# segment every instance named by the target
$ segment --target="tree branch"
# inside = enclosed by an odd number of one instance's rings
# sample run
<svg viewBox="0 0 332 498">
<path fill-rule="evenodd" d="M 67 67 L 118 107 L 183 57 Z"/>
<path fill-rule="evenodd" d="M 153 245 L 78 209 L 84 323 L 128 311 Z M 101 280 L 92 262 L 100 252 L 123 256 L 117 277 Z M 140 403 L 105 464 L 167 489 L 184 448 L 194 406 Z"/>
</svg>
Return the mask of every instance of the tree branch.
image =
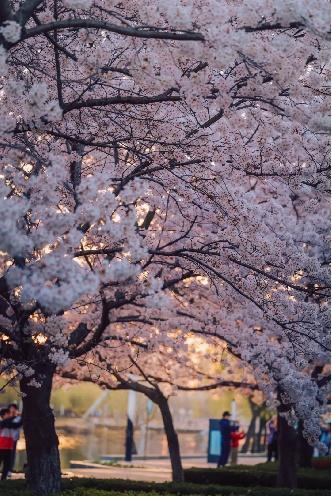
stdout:
<svg viewBox="0 0 332 498">
<path fill-rule="evenodd" d="M 98 345 L 102 337 L 102 335 L 105 330 L 110 323 L 109 314 L 109 307 L 105 299 L 103 297 L 102 304 L 102 313 L 101 318 L 99 324 L 95 330 L 90 340 L 89 340 L 79 348 L 71 352 L 70 357 L 73 358 L 77 358 L 85 354 Z"/>
<path fill-rule="evenodd" d="M 182 100 L 179 95 L 171 95 L 173 88 L 161 94 L 154 96 L 122 96 L 105 98 L 95 99 L 90 99 L 85 101 L 68 103 L 63 105 L 63 112 L 64 114 L 73 110 L 85 108 L 101 107 L 111 105 L 121 104 L 126 105 L 126 104 L 133 105 L 144 105 L 156 103 L 169 102 L 177 102 Z"/>
<path fill-rule="evenodd" d="M 272 23 L 264 22 L 266 23 L 262 23 L 257 26 L 242 26 L 244 27 L 240 28 L 246 32 L 248 32 L 271 31 L 278 30 L 293 29 L 297 29 L 305 27 L 305 26 L 306 25 L 301 22 L 290 22 L 288 26 L 284 26 L 279 23 Z"/>
<path fill-rule="evenodd" d="M 126 26 L 121 26 L 101 20 L 91 19 L 74 18 L 72 19 L 60 20 L 32 28 L 26 31 L 22 39 L 26 39 L 55 30 L 56 29 L 61 30 L 71 28 L 90 28 L 101 29 L 125 36 L 141 38 L 147 38 L 167 40 L 192 41 L 204 41 L 204 37 L 201 33 L 188 31 L 167 31 L 156 28 L 152 29 L 145 29 Z"/>
<path fill-rule="evenodd" d="M 25 1 L 20 8 L 16 13 L 14 16 L 15 20 L 23 27 L 29 19 L 33 14 L 34 10 L 42 3 L 43 3 L 43 0 L 25 0 Z"/>
<path fill-rule="evenodd" d="M 293 284 L 291 282 L 287 281 L 265 271 L 255 267 L 243 261 L 240 261 L 233 257 L 229 257 L 230 260 L 235 263 L 246 268 L 250 269 L 259 274 L 263 275 L 271 280 L 275 281 L 281 284 L 291 288 L 298 291 L 303 292 L 309 293 L 310 291 L 306 287 Z"/>
</svg>

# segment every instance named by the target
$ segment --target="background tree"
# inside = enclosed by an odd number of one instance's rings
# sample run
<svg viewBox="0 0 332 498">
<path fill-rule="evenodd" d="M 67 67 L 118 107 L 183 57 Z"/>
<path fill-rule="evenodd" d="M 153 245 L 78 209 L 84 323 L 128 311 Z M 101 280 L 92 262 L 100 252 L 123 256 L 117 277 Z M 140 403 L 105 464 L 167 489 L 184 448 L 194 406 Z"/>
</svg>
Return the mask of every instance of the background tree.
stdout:
<svg viewBox="0 0 332 498">
<path fill-rule="evenodd" d="M 113 346 L 107 347 L 102 346 L 77 364 L 74 360 L 66 368 L 59 372 L 64 380 L 91 381 L 106 389 L 115 390 L 131 390 L 142 393 L 157 405 L 161 414 L 168 445 L 172 471 L 172 477 L 174 481 L 183 481 L 183 473 L 180 448 L 178 437 L 174 424 L 169 402 L 171 396 L 180 395 L 185 391 L 208 391 L 223 388 L 240 388 L 246 392 L 258 388 L 256 384 L 242 381 L 243 369 L 237 371 L 237 361 L 211 341 L 201 340 L 192 337 L 190 333 L 181 332 L 177 329 L 162 335 L 166 343 L 161 342 L 153 348 L 140 343 L 140 347 L 133 348 L 133 343 L 122 344 L 118 341 L 113 341 Z M 179 334 L 182 339 L 179 344 Z"/>
<path fill-rule="evenodd" d="M 251 418 L 246 435 L 244 443 L 241 449 L 241 453 L 247 453 L 250 449 L 252 453 L 254 453 L 262 451 L 261 444 L 261 439 L 262 433 L 265 428 L 264 426 L 266 422 L 266 420 L 263 414 L 265 410 L 264 402 L 260 399 L 255 401 L 254 396 L 249 396 L 248 399 L 251 412 Z M 259 431 L 260 432 L 256 433 L 256 428 L 258 419 L 259 421 Z M 263 451 L 266 449 L 263 445 Z"/>
</svg>

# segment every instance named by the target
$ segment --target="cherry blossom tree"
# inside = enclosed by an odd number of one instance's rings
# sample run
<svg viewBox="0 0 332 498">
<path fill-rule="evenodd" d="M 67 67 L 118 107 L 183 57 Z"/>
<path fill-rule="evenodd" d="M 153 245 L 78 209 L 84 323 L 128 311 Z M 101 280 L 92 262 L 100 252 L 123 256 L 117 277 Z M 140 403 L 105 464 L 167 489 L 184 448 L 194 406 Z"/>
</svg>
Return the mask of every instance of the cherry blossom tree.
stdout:
<svg viewBox="0 0 332 498">
<path fill-rule="evenodd" d="M 4 0 L 0 5 L 1 193 L 1 370 L 10 379 L 19 380 L 24 404 L 23 417 L 28 459 L 28 482 L 35 492 L 46 494 L 60 491 L 60 469 L 57 438 L 49 403 L 53 374 L 68 361 L 82 360 L 113 340 L 154 343 L 181 318 L 187 321 L 182 328 L 198 334 L 221 336 L 232 352 L 255 371 L 269 400 L 291 419 L 302 418 L 306 437 L 317 440 L 320 413 L 326 396 L 328 351 L 328 121 L 328 30 L 325 1 L 290 2 L 222 2 L 210 0 L 129 1 L 124 4 L 111 0 Z M 189 279 L 194 302 L 181 297 Z M 140 327 L 139 339 L 127 332 L 133 324 Z M 203 312 L 190 306 L 200 301 L 207 306 Z"/>
<path fill-rule="evenodd" d="M 258 391 L 258 387 L 252 374 L 248 369 L 238 368 L 238 359 L 231 356 L 228 351 L 226 343 L 221 347 L 220 339 L 198 338 L 190 332 L 185 332 L 177 328 L 162 334 L 162 338 L 153 345 L 150 340 L 148 343 L 132 339 L 130 343 L 117 340 L 101 345 L 83 359 L 70 361 L 59 373 L 61 378 L 57 377 L 57 384 L 61 385 L 69 380 L 95 382 L 104 389 L 117 390 L 132 390 L 143 394 L 158 406 L 161 414 L 169 450 L 173 481 L 183 481 L 184 477 L 181 459 L 180 446 L 169 403 L 170 397 L 178 395 L 185 391 L 209 391 L 222 388 L 240 388 L 244 393 Z M 129 331 L 130 336 L 138 338 L 139 332 Z M 125 336 L 118 331 L 119 338 Z"/>
</svg>

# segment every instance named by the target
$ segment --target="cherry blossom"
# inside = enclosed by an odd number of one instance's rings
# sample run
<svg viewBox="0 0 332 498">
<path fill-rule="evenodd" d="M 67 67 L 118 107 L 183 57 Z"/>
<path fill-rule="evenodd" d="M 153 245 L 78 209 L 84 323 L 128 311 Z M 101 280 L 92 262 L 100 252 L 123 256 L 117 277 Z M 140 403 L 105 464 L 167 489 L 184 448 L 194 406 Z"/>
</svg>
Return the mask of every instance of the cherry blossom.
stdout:
<svg viewBox="0 0 332 498">
<path fill-rule="evenodd" d="M 59 491 L 60 475 L 56 433 L 48 401 L 54 373 L 88 358 L 92 368 L 98 357 L 113 358 L 113 343 L 146 350 L 146 365 L 153 370 L 154 352 L 167 347 L 186 363 L 188 333 L 211 340 L 210 360 L 225 348 L 252 373 L 270 405 L 281 408 L 289 420 L 304 420 L 305 435 L 312 442 L 317 439 L 320 413 L 325 409 L 328 378 L 329 152 L 328 118 L 329 106 L 329 59 L 327 1 L 319 0 L 301 2 L 186 0 L 168 2 L 132 0 L 121 4 L 109 0 L 3 1 L 0 7 L 0 171 L 1 355 L 1 369 L 13 382 L 19 379 L 26 417 L 24 423 L 29 462 L 36 447 L 54 470 L 53 482 L 31 472 L 29 485 L 42 494 Z M 29 418 L 32 406 L 41 406 L 48 444 L 32 429 Z"/>
</svg>

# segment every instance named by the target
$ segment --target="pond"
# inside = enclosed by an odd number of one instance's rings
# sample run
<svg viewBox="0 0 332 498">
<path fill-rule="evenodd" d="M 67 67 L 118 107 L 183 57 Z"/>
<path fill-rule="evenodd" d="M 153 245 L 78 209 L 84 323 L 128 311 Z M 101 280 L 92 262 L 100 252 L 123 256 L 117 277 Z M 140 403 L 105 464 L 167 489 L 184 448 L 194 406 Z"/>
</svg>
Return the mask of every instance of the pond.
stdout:
<svg viewBox="0 0 332 498">
<path fill-rule="evenodd" d="M 97 424 L 94 419 L 82 420 L 82 418 L 63 418 L 59 417 L 56 422 L 60 446 L 60 453 L 62 468 L 69 468 L 70 464 L 70 460 L 85 460 L 98 461 L 102 455 L 111 455 L 123 458 L 125 446 L 125 427 L 109 427 Z M 135 445 L 140 455 L 151 456 L 168 456 L 167 440 L 163 429 L 152 427 L 146 431 L 136 429 L 134 435 Z M 189 430 L 178 432 L 180 444 L 182 455 L 206 455 L 208 440 L 208 432 L 204 430 L 202 431 Z M 16 469 L 21 470 L 26 460 L 24 438 L 22 434 L 18 444 L 18 449 L 16 465 Z"/>
</svg>

